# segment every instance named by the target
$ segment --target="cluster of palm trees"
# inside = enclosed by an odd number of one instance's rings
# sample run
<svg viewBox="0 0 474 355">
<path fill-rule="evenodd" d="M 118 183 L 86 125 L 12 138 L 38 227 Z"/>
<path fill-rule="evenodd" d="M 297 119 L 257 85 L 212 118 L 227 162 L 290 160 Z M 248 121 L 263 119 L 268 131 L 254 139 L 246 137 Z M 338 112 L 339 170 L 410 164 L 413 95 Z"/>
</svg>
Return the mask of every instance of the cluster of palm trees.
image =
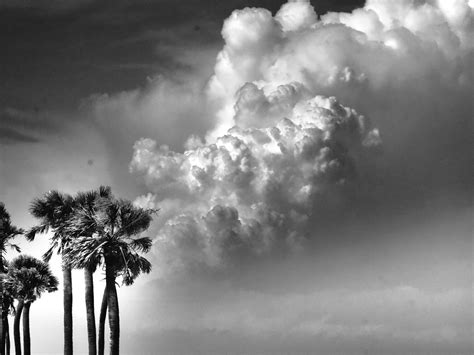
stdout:
<svg viewBox="0 0 474 355">
<path fill-rule="evenodd" d="M 111 355 L 118 355 L 120 332 L 119 307 L 116 286 L 117 279 L 130 286 L 141 273 L 150 273 L 151 263 L 141 255 L 149 251 L 152 245 L 151 238 L 139 236 L 149 227 L 154 210 L 138 208 L 127 200 L 115 198 L 112 194 L 110 187 L 101 187 L 96 190 L 80 192 L 73 196 L 55 191 L 50 191 L 40 198 L 34 199 L 30 207 L 31 214 L 40 222 L 26 232 L 10 224 L 10 217 L 3 204 L 0 202 L 0 247 L 1 251 L 0 270 L 2 277 L 0 284 L 0 295 L 3 306 L 2 317 L 0 317 L 0 355 L 9 354 L 10 346 L 8 327 L 8 314 L 14 314 L 15 354 L 21 355 L 19 328 L 20 317 L 23 312 L 23 347 L 25 355 L 30 355 L 29 324 L 29 306 L 43 291 L 51 292 L 57 290 L 58 281 L 51 273 L 47 263 L 55 251 L 62 257 L 64 317 L 64 355 L 73 355 L 73 325 L 72 308 L 73 298 L 71 269 L 84 269 L 86 313 L 89 355 L 103 355 L 105 344 L 105 321 L 108 316 L 110 335 L 109 347 Z M 30 242 L 39 234 L 50 236 L 50 247 L 44 254 L 43 261 L 27 256 L 21 255 L 9 263 L 5 259 L 6 250 L 13 238 L 23 234 Z M 99 318 L 99 326 L 97 333 L 94 305 L 94 292 L 93 273 L 100 268 L 105 272 L 105 284 Z M 38 277 L 38 281 L 30 282 L 33 277 Z M 17 299 L 16 307 L 12 306 Z"/>
<path fill-rule="evenodd" d="M 2 316 L 3 320 L 4 337 L 2 341 L 4 341 L 5 345 L 3 353 L 9 353 L 10 348 L 8 320 L 7 313 L 14 312 L 14 332 L 15 354 L 21 354 L 22 349 L 20 335 L 20 319 L 23 318 L 23 349 L 25 355 L 30 355 L 31 351 L 29 315 L 31 305 L 44 291 L 51 292 L 56 291 L 58 286 L 58 280 L 52 273 L 47 263 L 27 255 L 21 255 L 9 262 L 8 271 L 3 280 L 4 285 L 3 302 L 3 312 Z M 14 305 L 14 300 L 18 301 L 15 309 Z"/>
</svg>

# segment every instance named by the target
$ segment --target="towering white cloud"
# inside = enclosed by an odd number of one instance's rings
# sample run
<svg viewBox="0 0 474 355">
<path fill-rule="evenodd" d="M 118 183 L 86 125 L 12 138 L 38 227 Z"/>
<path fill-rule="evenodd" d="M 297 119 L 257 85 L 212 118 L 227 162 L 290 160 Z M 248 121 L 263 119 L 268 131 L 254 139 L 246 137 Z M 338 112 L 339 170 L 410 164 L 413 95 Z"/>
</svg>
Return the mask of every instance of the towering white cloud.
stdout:
<svg viewBox="0 0 474 355">
<path fill-rule="evenodd" d="M 160 200 L 157 204 L 164 210 L 161 214 L 160 244 L 177 246 L 179 250 L 190 250 L 191 254 L 185 256 L 187 261 L 197 258 L 210 266 L 233 257 L 240 260 L 248 255 L 260 255 L 281 244 L 287 247 L 298 247 L 299 240 L 308 236 L 307 226 L 318 204 L 325 206 L 342 197 L 354 181 L 357 171 L 357 160 L 364 159 L 371 147 L 378 145 L 380 140 L 377 129 L 371 129 L 365 118 L 353 110 L 340 105 L 335 99 L 318 96 L 294 104 L 295 86 L 278 87 L 278 91 L 267 96 L 253 84 L 248 84 L 240 90 L 237 103 L 239 120 L 246 122 L 242 127 L 237 125 L 213 143 L 193 143 L 183 154 L 172 152 L 166 146 L 158 147 L 153 140 L 143 139 L 135 144 L 135 153 L 131 167 L 135 172 L 143 174 L 148 186 Z M 252 122 L 265 118 L 269 121 L 261 128 L 252 127 Z M 288 111 L 288 119 L 281 115 L 278 109 Z"/>
<path fill-rule="evenodd" d="M 248 8 L 236 11 L 225 21 L 222 32 L 225 44 L 217 58 L 215 72 L 208 85 L 208 99 L 216 108 L 217 123 L 204 139 L 191 136 L 183 153 L 178 153 L 150 139 L 141 139 L 135 144 L 131 170 L 143 178 L 151 193 L 138 199 L 140 203 L 161 207 L 158 219 L 156 251 L 166 263 L 179 267 L 223 267 L 246 260 L 298 249 L 314 237 L 316 226 L 330 216 L 334 219 L 343 217 L 343 205 L 369 197 L 388 204 L 433 193 L 441 186 L 448 189 L 466 185 L 466 153 L 471 141 L 467 134 L 472 114 L 473 33 L 474 19 L 472 3 L 460 0 L 438 1 L 409 1 L 369 0 L 365 6 L 350 13 L 328 13 L 318 18 L 309 2 L 303 0 L 286 3 L 275 16 L 265 9 Z M 374 161 L 382 149 L 382 159 Z"/>
</svg>

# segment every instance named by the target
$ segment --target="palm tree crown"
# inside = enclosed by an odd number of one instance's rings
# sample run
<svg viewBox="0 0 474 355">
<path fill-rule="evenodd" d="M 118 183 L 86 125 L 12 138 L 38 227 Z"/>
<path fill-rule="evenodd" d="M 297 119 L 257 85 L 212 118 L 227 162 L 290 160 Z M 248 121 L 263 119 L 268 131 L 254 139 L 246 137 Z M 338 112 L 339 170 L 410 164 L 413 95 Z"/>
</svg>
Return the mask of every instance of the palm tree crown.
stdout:
<svg viewBox="0 0 474 355">
<path fill-rule="evenodd" d="M 21 255 L 11 261 L 8 272 L 6 282 L 7 288 L 13 294 L 15 298 L 24 300 L 26 302 L 33 302 L 45 292 L 52 292 L 57 290 L 58 286 L 58 280 L 52 273 L 47 263 L 27 255 Z"/>
<path fill-rule="evenodd" d="M 37 198 L 33 200 L 30 206 L 30 211 L 32 215 L 40 220 L 39 224 L 31 228 L 25 235 L 28 240 L 33 241 L 37 233 L 45 233 L 52 229 L 53 235 L 51 238 L 51 245 L 49 250 L 44 254 L 44 258 L 46 261 L 50 259 L 55 248 L 60 255 L 70 240 L 70 237 L 64 231 L 68 220 L 74 211 L 74 200 L 72 196 L 55 191 L 50 191 L 41 198 Z"/>
<path fill-rule="evenodd" d="M 148 273 L 152 269 L 149 261 L 139 254 L 149 252 L 152 244 L 151 238 L 145 237 L 134 237 L 138 234 L 146 230 L 150 224 L 152 211 L 136 207 L 129 201 L 118 199 L 105 198 L 97 200 L 94 210 L 81 210 L 73 216 L 68 227 L 68 233 L 75 236 L 70 244 L 65 250 L 66 261 L 74 268 L 83 268 L 89 265 L 97 265 L 106 263 L 113 270 L 116 277 L 121 276 L 124 284 L 131 284 L 140 273 Z"/>
<path fill-rule="evenodd" d="M 1 255 L 0 266 L 0 272 L 6 272 L 3 264 L 5 261 L 5 256 L 7 247 L 12 247 L 18 252 L 20 252 L 20 248 L 15 244 L 11 244 L 10 240 L 17 236 L 22 234 L 23 230 L 11 224 L 10 216 L 3 203 L 0 201 L 0 251 Z"/>
</svg>

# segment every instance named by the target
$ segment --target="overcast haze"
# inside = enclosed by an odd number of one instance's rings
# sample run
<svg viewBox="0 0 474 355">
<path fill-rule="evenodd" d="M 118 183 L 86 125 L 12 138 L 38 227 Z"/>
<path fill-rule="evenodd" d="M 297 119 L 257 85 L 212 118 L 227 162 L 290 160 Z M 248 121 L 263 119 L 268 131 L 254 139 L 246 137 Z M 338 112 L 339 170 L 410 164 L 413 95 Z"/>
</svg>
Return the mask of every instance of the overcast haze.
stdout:
<svg viewBox="0 0 474 355">
<path fill-rule="evenodd" d="M 102 1 L 88 0 L 50 1 L 0 0 L 0 196 L 16 225 L 27 228 L 35 222 L 28 212 L 29 202 L 52 188 L 70 193 L 110 184 L 115 194 L 132 200 L 142 207 L 160 208 L 147 234 L 155 240 L 150 256 L 154 270 L 131 287 L 120 287 L 122 349 L 125 354 L 345 354 L 410 354 L 469 355 L 473 349 L 472 139 L 474 60 L 474 5 L 472 0 L 289 1 L 265 0 Z M 62 352 L 62 323 L 61 292 L 42 297 L 32 311 L 32 343 L 37 353 L 58 354 Z M 75 274 L 75 344 L 77 353 L 86 353 L 86 335 L 81 274 Z M 39 239 L 33 243 L 19 242 L 26 252 L 38 257 L 47 249 L 47 239 Z M 98 294 L 102 287 L 102 275 L 96 275 Z M 53 269 L 60 274 L 59 261 L 53 258 Z"/>
</svg>

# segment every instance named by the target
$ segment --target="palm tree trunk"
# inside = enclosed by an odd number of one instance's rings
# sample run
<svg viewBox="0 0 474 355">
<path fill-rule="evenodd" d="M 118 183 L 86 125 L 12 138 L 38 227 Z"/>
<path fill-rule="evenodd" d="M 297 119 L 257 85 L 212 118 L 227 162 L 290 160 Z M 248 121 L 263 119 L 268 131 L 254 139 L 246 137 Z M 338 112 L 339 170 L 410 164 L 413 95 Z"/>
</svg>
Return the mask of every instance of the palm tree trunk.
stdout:
<svg viewBox="0 0 474 355">
<path fill-rule="evenodd" d="M 93 275 L 93 271 L 89 268 L 84 268 L 85 282 L 85 299 L 86 307 L 87 321 L 88 343 L 89 355 L 97 355 L 96 334 L 95 316 L 94 303 L 94 298 Z"/>
<path fill-rule="evenodd" d="M 3 255 L 0 255 L 0 274 L 1 272 L 0 279 L 0 307 L 1 311 L 0 320 L 0 355 L 5 355 L 5 341 L 4 324 L 4 320 L 3 299 L 3 279 L 5 275 L 4 270 Z"/>
<path fill-rule="evenodd" d="M 3 308 L 2 317 L 2 333 L 1 354 L 6 354 L 6 343 L 8 328 L 8 314 L 6 310 L 4 309 Z"/>
<path fill-rule="evenodd" d="M 6 310 L 4 308 L 3 317 L 3 337 L 4 341 L 3 348 L 4 354 L 10 353 L 9 352 L 9 331 L 8 314 Z"/>
<path fill-rule="evenodd" d="M 8 315 L 5 319 L 4 323 L 5 331 L 5 337 L 6 351 L 6 355 L 10 355 L 10 333 L 9 326 Z"/>
<path fill-rule="evenodd" d="M 17 306 L 15 315 L 14 320 L 14 333 L 15 353 L 17 355 L 21 355 L 22 351 L 21 350 L 20 326 L 20 320 L 24 305 L 24 301 L 23 300 L 19 300 Z"/>
<path fill-rule="evenodd" d="M 24 355 L 31 355 L 31 351 L 30 332 L 30 325 L 29 314 L 31 303 L 32 302 L 25 302 L 24 306 L 23 319 L 23 341 Z"/>
<path fill-rule="evenodd" d="M 5 317 L 5 322 L 4 320 L 3 324 L 5 328 L 5 343 L 6 349 L 5 353 L 6 355 L 10 355 L 10 325 L 8 321 L 8 317 L 9 316 Z"/>
<path fill-rule="evenodd" d="M 108 267 L 106 262 L 106 280 L 107 294 L 108 312 L 110 335 L 110 355 L 119 355 L 120 326 L 119 315 L 119 308 L 117 295 L 115 283 L 115 274 L 113 270 L 109 267 Z"/>
<path fill-rule="evenodd" d="M 6 347 L 5 340 L 5 330 L 6 332 L 4 321 L 4 313 L 3 309 L 1 309 L 0 322 L 0 355 L 5 355 L 5 345 Z M 0 286 L 0 302 L 3 302 L 3 298 L 2 295 L 3 291 L 1 289 L 2 287 Z M 1 281 L 0 283 L 1 285 Z"/>
<path fill-rule="evenodd" d="M 63 298 L 64 316 L 63 320 L 64 328 L 64 355 L 73 355 L 73 329 L 72 306 L 73 299 L 72 290 L 72 279 L 71 268 L 63 266 Z"/>
<path fill-rule="evenodd" d="M 104 290 L 101 307 L 100 312 L 99 320 L 98 345 L 98 355 L 104 355 L 105 345 L 105 324 L 107 309 L 107 285 Z"/>
<path fill-rule="evenodd" d="M 8 329 L 7 330 L 6 323 L 7 319 L 6 314 L 4 311 L 2 314 L 2 325 L 3 323 L 2 332 L 2 337 L 3 343 L 1 344 L 2 348 L 1 350 L 1 354 L 5 354 L 6 350 L 6 333 Z"/>
<path fill-rule="evenodd" d="M 3 304 L 3 280 L 1 280 L 0 283 L 0 307 L 1 311 L 0 320 L 0 355 L 5 355 L 5 331 L 4 318 L 4 314 L 5 314 L 2 306 Z"/>
</svg>

